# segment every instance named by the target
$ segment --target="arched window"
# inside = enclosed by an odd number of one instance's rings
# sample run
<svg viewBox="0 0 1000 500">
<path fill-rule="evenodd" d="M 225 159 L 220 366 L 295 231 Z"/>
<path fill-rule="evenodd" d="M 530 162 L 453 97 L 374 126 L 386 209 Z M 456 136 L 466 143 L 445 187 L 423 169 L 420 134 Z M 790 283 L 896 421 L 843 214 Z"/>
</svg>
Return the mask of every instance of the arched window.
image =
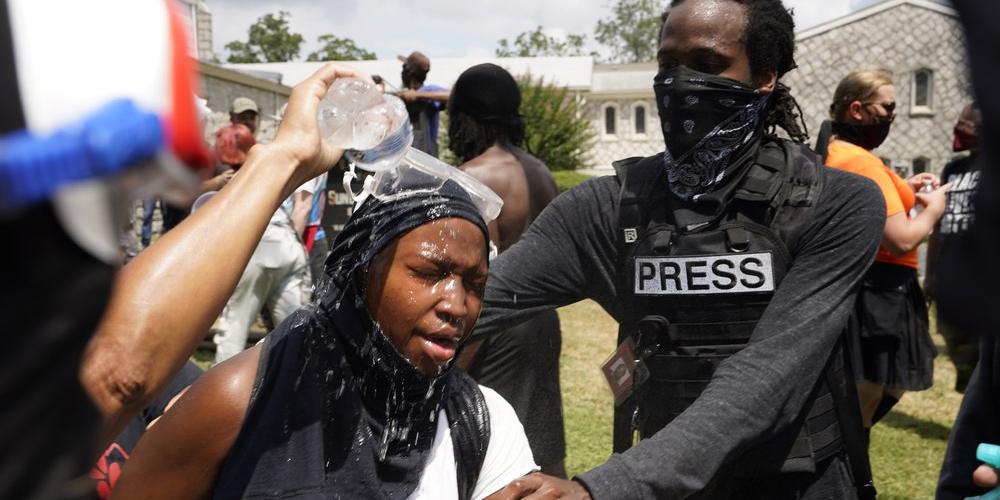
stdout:
<svg viewBox="0 0 1000 500">
<path fill-rule="evenodd" d="M 604 130 L 606 135 L 616 135 L 617 115 L 616 108 L 612 106 L 607 106 L 604 110 Z"/>
<path fill-rule="evenodd" d="M 912 108 L 914 112 L 928 112 L 933 108 L 934 88 L 934 78 L 933 71 L 929 69 L 921 69 L 914 72 L 913 77 Z"/>
<path fill-rule="evenodd" d="M 644 135 L 646 132 L 646 109 L 645 105 L 639 104 L 634 109 L 635 133 L 638 135 Z"/>
<path fill-rule="evenodd" d="M 926 157 L 918 157 L 913 160 L 913 166 L 912 170 L 914 175 L 931 171 L 930 170 L 930 159 Z"/>
</svg>

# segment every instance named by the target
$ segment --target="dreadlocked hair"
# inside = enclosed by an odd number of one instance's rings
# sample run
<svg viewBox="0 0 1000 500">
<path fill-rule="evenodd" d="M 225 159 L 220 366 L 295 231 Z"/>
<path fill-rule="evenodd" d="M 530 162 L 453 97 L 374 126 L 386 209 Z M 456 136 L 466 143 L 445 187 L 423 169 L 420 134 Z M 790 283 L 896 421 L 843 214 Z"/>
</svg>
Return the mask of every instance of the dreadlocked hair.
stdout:
<svg viewBox="0 0 1000 500">
<path fill-rule="evenodd" d="M 504 147 L 519 146 L 523 143 L 525 135 L 523 122 L 520 116 L 515 115 L 499 120 L 479 120 L 459 110 L 452 109 L 449 114 L 448 137 L 448 149 L 464 162 L 468 161 L 478 156 L 491 147 L 498 144 Z"/>
<path fill-rule="evenodd" d="M 730 0 L 746 6 L 747 12 L 747 21 L 742 39 L 745 44 L 751 70 L 756 79 L 766 75 L 771 71 L 775 72 L 778 79 L 797 67 L 794 59 L 795 41 L 795 24 L 790 10 L 786 9 L 781 0 Z M 777 128 L 782 128 L 793 141 L 804 143 L 809 140 L 808 128 L 803 119 L 803 114 L 800 106 L 791 94 L 791 89 L 779 81 L 771 94 L 768 114 L 764 122 L 770 134 L 774 134 Z M 672 0 L 670 6 L 675 7 L 686 0 Z M 661 17 L 665 22 L 669 10 Z"/>
</svg>

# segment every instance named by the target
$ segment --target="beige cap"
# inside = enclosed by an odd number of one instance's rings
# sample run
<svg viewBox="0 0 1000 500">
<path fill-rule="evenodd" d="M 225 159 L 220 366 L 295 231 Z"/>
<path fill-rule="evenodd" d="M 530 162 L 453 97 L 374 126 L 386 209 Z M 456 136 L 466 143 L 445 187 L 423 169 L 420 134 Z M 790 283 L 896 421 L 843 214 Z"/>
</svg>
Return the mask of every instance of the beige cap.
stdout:
<svg viewBox="0 0 1000 500">
<path fill-rule="evenodd" d="M 259 109 L 256 103 L 252 99 L 245 97 L 236 97 L 233 101 L 230 109 L 231 113 L 238 114 L 247 111 L 253 111 L 259 114 Z"/>
</svg>

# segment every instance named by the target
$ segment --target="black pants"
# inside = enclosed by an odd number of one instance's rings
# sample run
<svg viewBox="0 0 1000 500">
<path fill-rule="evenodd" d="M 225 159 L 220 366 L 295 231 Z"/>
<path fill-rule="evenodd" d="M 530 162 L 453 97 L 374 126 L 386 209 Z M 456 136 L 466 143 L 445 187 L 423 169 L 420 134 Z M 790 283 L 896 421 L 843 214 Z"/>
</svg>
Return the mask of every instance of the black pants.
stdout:
<svg viewBox="0 0 1000 500">
<path fill-rule="evenodd" d="M 523 426 L 536 463 L 543 467 L 554 465 L 565 459 L 565 442 L 559 374 L 559 359 L 561 347 L 561 333 L 558 315 L 555 311 L 546 311 L 519 325 L 484 340 L 468 372 L 480 384 L 494 390 L 511 404 Z"/>
</svg>

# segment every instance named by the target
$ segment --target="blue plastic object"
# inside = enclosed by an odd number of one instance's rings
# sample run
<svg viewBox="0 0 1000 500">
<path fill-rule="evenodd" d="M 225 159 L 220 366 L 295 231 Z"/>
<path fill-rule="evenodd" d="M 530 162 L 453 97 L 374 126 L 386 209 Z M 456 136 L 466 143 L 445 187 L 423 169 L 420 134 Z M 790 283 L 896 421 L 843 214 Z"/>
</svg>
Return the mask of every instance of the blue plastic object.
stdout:
<svg viewBox="0 0 1000 500">
<path fill-rule="evenodd" d="M 0 215 L 7 214 L 48 199 L 61 187 L 77 182 L 110 176 L 153 156 L 163 147 L 165 140 L 162 123 L 156 114 L 140 110 L 130 99 L 119 99 L 108 103 L 81 120 L 63 127 L 50 135 L 41 137 L 22 130 L 0 137 Z"/>
<path fill-rule="evenodd" d="M 977 459 L 995 468 L 1000 468 L 1000 446 L 983 443 L 977 447 Z M 1000 500 L 1000 488 L 997 488 L 983 495 L 975 497 L 967 497 L 966 500 Z"/>
</svg>

